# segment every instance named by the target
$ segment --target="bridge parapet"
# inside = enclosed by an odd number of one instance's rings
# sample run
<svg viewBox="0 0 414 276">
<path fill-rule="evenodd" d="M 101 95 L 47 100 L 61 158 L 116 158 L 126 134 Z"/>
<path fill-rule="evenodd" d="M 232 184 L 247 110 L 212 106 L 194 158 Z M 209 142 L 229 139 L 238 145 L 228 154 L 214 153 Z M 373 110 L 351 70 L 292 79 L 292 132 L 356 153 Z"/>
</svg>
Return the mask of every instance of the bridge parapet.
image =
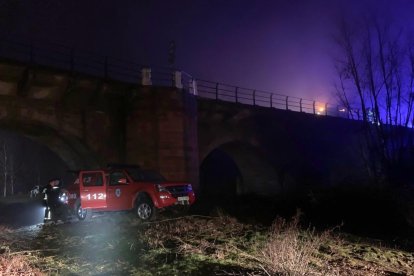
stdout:
<svg viewBox="0 0 414 276">
<path fill-rule="evenodd" d="M 204 98 L 256 106 L 288 110 L 292 111 L 353 119 L 361 119 L 359 110 L 303 98 L 285 95 L 278 93 L 247 88 L 199 79 L 192 76 L 186 72 L 177 70 L 170 67 L 153 67 L 104 55 L 97 54 L 54 43 L 39 42 L 35 41 L 29 44 L 23 42 L 1 39 L 0 44 L 0 57 L 19 61 L 32 66 L 39 65 L 49 66 L 74 73 L 80 73 L 105 79 L 110 79 L 132 84 L 173 87 L 186 90 L 192 94 Z"/>
</svg>

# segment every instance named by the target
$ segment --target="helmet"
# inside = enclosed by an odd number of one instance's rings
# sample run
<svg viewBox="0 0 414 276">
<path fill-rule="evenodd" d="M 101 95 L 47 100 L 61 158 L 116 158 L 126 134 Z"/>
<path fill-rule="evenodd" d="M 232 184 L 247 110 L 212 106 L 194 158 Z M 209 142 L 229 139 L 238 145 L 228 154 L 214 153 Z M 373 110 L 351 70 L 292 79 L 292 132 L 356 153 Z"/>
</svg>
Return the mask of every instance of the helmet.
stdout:
<svg viewBox="0 0 414 276">
<path fill-rule="evenodd" d="M 53 178 L 49 180 L 49 184 L 52 188 L 57 187 L 59 187 L 61 183 L 60 179 L 58 178 Z"/>
</svg>

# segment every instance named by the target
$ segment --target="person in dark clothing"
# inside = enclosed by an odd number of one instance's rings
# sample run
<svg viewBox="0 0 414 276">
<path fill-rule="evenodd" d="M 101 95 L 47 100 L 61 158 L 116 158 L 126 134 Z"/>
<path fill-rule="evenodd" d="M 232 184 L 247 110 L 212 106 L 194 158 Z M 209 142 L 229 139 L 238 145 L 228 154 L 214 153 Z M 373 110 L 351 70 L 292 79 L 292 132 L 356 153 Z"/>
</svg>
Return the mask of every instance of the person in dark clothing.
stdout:
<svg viewBox="0 0 414 276">
<path fill-rule="evenodd" d="M 59 196 L 61 183 L 60 179 L 55 178 L 50 180 L 49 179 L 48 185 L 44 186 L 42 190 L 44 194 L 44 198 L 43 200 L 45 208 L 45 221 L 53 219 L 52 218 L 52 214 L 56 214 L 58 212 L 56 212 L 59 206 Z"/>
</svg>

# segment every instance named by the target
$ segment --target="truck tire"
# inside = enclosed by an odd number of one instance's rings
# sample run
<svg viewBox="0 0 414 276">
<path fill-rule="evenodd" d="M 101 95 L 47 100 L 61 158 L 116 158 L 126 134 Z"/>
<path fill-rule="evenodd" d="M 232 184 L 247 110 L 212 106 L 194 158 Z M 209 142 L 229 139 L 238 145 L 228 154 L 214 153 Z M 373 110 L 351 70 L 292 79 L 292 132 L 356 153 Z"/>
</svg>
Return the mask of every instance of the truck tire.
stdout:
<svg viewBox="0 0 414 276">
<path fill-rule="evenodd" d="M 136 202 L 135 211 L 136 216 L 143 222 L 148 221 L 155 219 L 156 215 L 156 209 L 150 198 L 147 196 L 142 195 L 144 196 L 139 196 Z"/>
<path fill-rule="evenodd" d="M 78 220 L 82 221 L 86 221 L 90 219 L 92 216 L 92 210 L 90 209 L 83 209 L 81 206 L 80 201 L 77 201 L 75 205 L 75 214 L 78 219 Z"/>
</svg>

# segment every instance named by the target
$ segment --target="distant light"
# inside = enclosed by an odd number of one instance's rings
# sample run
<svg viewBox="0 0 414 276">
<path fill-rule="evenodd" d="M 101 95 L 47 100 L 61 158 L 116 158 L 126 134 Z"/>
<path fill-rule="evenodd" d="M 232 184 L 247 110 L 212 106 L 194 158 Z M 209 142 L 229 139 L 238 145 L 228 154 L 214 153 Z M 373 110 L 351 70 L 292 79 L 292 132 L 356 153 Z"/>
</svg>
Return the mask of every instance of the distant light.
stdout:
<svg viewBox="0 0 414 276">
<path fill-rule="evenodd" d="M 339 112 L 346 112 L 346 109 L 345 108 L 341 108 L 340 110 L 339 108 Z"/>
<path fill-rule="evenodd" d="M 321 115 L 325 110 L 325 108 L 323 107 L 318 107 L 318 109 L 316 113 L 317 115 Z"/>
</svg>

